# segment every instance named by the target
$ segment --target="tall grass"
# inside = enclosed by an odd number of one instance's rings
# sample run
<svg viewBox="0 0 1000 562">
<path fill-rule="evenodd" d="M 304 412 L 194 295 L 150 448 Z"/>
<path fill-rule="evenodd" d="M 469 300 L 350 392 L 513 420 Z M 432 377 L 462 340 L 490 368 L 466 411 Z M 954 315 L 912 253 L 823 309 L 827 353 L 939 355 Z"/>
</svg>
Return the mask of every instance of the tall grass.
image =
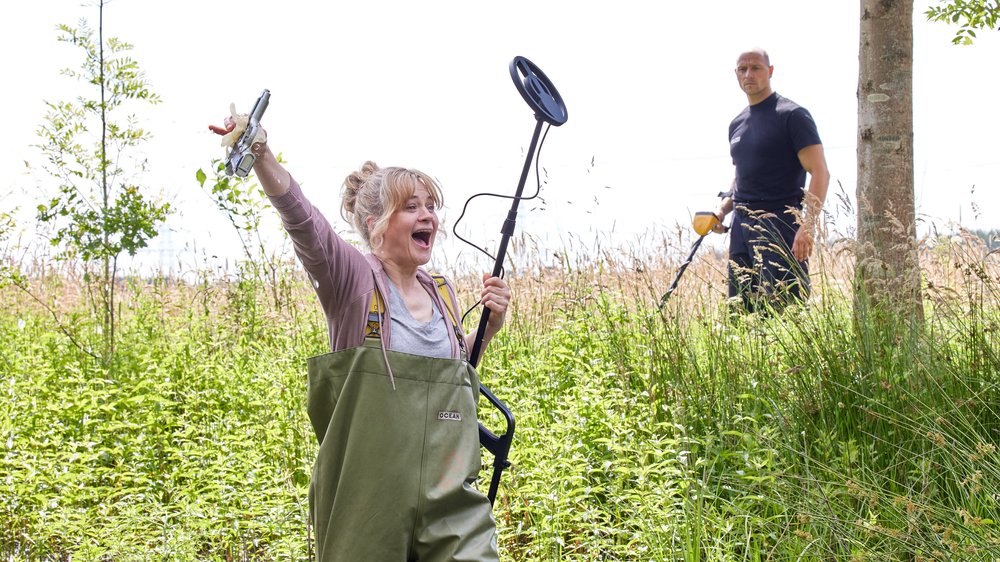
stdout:
<svg viewBox="0 0 1000 562">
<path fill-rule="evenodd" d="M 518 430 L 495 510 L 501 555 L 506 560 L 815 560 L 1000 560 L 997 502 L 1000 498 L 998 305 L 1000 279 L 995 261 L 972 237 L 922 248 L 929 313 L 924 331 L 888 341 L 878 327 L 855 321 L 848 281 L 852 276 L 850 252 L 824 248 L 816 260 L 811 304 L 773 315 L 731 316 L 724 300 L 724 258 L 705 249 L 662 312 L 657 306 L 691 240 L 649 236 L 623 247 L 577 240 L 552 263 L 544 263 L 530 238 L 513 243 L 510 282 L 516 297 L 505 329 L 493 342 L 480 368 L 484 382 L 513 408 Z M 304 560 L 310 552 L 306 513 L 308 480 L 316 445 L 305 412 L 305 357 L 326 350 L 325 324 L 310 289 L 292 262 L 269 263 L 265 277 L 249 263 L 229 277 L 200 272 L 196 281 L 126 279 L 119 352 L 112 364 L 100 365 L 82 349 L 101 338 L 69 271 L 27 272 L 28 286 L 0 288 L 0 555 L 9 560 Z M 457 273 L 464 302 L 472 301 L 478 274 Z M 502 428 L 496 414 L 483 402 L 484 423 Z"/>
</svg>

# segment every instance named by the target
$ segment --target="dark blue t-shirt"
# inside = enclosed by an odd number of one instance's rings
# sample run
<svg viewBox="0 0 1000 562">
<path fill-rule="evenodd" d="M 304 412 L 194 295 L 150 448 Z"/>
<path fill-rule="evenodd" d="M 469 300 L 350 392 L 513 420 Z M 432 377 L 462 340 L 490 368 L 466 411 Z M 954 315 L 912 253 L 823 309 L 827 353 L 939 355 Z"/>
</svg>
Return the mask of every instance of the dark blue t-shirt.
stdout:
<svg viewBox="0 0 1000 562">
<path fill-rule="evenodd" d="M 729 129 L 730 151 L 736 170 L 734 201 L 746 203 L 775 203 L 800 205 L 804 192 L 806 173 L 798 159 L 798 153 L 802 148 L 821 143 L 815 122 L 809 112 L 804 108 L 773 92 L 769 97 L 760 103 L 747 107 L 731 123 Z"/>
</svg>

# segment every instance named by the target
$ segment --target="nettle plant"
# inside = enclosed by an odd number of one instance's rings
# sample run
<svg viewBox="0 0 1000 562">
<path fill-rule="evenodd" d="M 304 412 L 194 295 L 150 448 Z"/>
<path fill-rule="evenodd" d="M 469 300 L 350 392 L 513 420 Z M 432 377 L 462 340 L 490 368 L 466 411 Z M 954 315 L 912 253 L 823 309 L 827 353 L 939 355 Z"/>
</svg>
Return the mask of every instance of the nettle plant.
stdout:
<svg viewBox="0 0 1000 562">
<path fill-rule="evenodd" d="M 57 182 L 56 193 L 37 206 L 37 219 L 52 231 L 51 242 L 58 250 L 59 259 L 80 260 L 85 270 L 85 283 L 94 311 L 101 319 L 101 351 L 87 351 L 107 363 L 114 354 L 116 322 L 116 302 L 115 283 L 120 258 L 125 252 L 132 257 L 153 238 L 170 210 L 169 204 L 153 200 L 147 194 L 149 190 L 135 179 L 147 170 L 147 162 L 138 149 L 151 135 L 138 124 L 137 116 L 127 111 L 138 103 L 154 105 L 160 101 L 149 85 L 137 62 L 128 55 L 132 45 L 115 38 L 103 39 L 103 1 L 99 3 L 101 22 L 95 31 L 83 19 L 76 28 L 60 24 L 58 40 L 78 47 L 83 53 L 83 63 L 79 69 L 64 69 L 63 74 L 84 84 L 81 95 L 73 101 L 46 102 L 48 110 L 38 134 L 42 141 L 38 146 L 46 158 L 42 169 Z"/>
</svg>

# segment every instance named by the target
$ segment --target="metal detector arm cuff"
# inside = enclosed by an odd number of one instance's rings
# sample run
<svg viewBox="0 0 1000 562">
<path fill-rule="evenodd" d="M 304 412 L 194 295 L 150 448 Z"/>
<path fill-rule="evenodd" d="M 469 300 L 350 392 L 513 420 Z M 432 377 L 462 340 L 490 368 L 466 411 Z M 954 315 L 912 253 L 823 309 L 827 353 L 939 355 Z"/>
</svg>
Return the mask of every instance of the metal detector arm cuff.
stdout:
<svg viewBox="0 0 1000 562">
<path fill-rule="evenodd" d="M 480 385 L 480 393 L 485 396 L 490 403 L 501 412 L 505 419 L 506 429 L 503 434 L 497 435 L 479 422 L 479 436 L 481 446 L 494 455 L 493 471 L 487 496 L 492 506 L 495 502 L 503 470 L 509 467 L 511 463 L 508 459 L 514 433 L 515 425 L 514 417 L 510 409 L 485 386 Z"/>
</svg>

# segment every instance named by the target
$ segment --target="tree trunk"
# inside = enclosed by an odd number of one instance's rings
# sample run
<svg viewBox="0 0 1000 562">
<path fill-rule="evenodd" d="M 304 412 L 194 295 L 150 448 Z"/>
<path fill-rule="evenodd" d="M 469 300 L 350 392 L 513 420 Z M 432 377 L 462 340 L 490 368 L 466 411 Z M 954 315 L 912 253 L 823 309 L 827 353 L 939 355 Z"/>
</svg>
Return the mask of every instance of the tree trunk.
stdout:
<svg viewBox="0 0 1000 562">
<path fill-rule="evenodd" d="M 921 326 L 923 318 L 921 279 L 916 243 L 913 164 L 912 77 L 913 35 L 913 0 L 861 0 L 859 63 L 857 167 L 858 232 L 855 309 L 857 317 L 872 317 L 880 325 L 899 322 L 912 328 Z"/>
</svg>

